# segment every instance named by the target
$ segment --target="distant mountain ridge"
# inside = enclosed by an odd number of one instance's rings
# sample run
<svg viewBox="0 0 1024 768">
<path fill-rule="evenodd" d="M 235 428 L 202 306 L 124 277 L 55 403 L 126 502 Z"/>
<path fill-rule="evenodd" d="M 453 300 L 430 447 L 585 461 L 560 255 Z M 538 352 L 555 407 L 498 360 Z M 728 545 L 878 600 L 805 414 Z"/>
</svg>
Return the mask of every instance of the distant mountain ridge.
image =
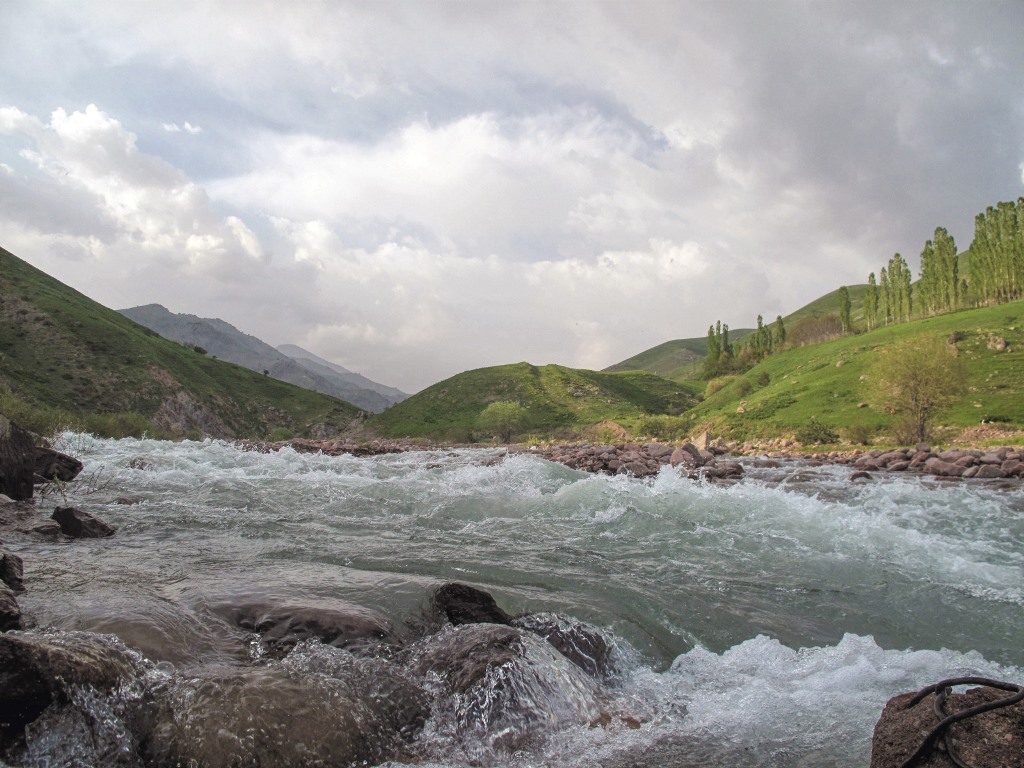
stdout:
<svg viewBox="0 0 1024 768">
<path fill-rule="evenodd" d="M 363 410 L 378 413 L 409 396 L 397 389 L 380 384 L 321 358 L 295 345 L 286 345 L 276 348 L 218 318 L 204 318 L 189 314 L 174 313 L 158 303 L 119 310 L 120 314 L 171 340 L 199 347 L 217 358 L 304 388 L 344 400 Z"/>
</svg>

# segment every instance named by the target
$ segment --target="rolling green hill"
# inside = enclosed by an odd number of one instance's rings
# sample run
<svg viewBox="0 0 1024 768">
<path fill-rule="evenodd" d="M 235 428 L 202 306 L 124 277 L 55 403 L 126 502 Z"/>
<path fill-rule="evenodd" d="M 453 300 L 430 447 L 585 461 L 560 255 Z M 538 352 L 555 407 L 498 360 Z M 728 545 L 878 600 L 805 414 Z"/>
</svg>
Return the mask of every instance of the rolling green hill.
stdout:
<svg viewBox="0 0 1024 768">
<path fill-rule="evenodd" d="M 675 381 L 684 382 L 699 378 L 701 368 L 707 349 L 707 338 L 703 336 L 698 338 L 678 339 L 665 342 L 604 369 L 609 372 L 644 370 Z M 839 288 L 822 296 L 783 318 L 786 329 L 795 329 L 800 322 L 829 314 L 839 314 Z M 855 324 L 863 323 L 863 298 L 867 285 L 847 286 L 851 302 L 851 315 Z M 739 329 L 730 329 L 730 340 L 734 343 L 741 343 L 754 329 Z M 772 323 L 775 318 L 765 318 L 766 325 Z"/>
<path fill-rule="evenodd" d="M 556 365 L 536 366 L 524 363 L 468 371 L 434 385 L 379 414 L 374 415 L 365 422 L 368 428 L 385 437 L 426 437 L 459 441 L 468 441 L 478 429 L 478 416 L 488 404 L 498 401 L 515 401 L 526 409 L 523 433 L 574 435 L 583 427 L 608 420 L 629 424 L 648 414 L 679 414 L 696 403 L 695 388 L 675 383 L 646 372 L 611 373 L 572 369 Z"/>
<path fill-rule="evenodd" d="M 110 436 L 147 433 L 153 436 L 267 437 L 271 434 L 306 435 L 318 431 L 341 431 L 359 412 L 351 404 L 303 389 L 207 356 L 196 350 L 165 339 L 45 274 L 0 248 L 0 410 L 24 426 L 44 433 L 68 426 Z"/>
<path fill-rule="evenodd" d="M 742 374 L 715 381 L 720 388 L 684 417 L 691 431 L 706 428 L 729 439 L 767 438 L 796 432 L 813 417 L 849 438 L 854 432 L 885 433 L 893 424 L 882 404 L 872 400 L 871 386 L 878 349 L 928 336 L 959 339 L 956 345 L 968 374 L 968 394 L 939 415 L 938 422 L 949 427 L 948 437 L 984 422 L 1004 423 L 1018 429 L 1024 424 L 1024 301 L 995 306 L 954 312 L 776 353 Z M 994 338 L 1006 341 L 1005 350 L 989 344 Z"/>
</svg>

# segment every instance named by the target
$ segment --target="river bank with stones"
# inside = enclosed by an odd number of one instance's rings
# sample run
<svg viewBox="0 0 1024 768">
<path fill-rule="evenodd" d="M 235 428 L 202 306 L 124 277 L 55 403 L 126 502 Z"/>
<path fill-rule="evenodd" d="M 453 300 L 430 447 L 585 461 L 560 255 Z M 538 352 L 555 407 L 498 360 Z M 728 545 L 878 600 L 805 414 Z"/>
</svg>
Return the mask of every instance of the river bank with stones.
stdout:
<svg viewBox="0 0 1024 768">
<path fill-rule="evenodd" d="M 641 478 L 656 476 L 667 466 L 694 480 L 717 481 L 736 481 L 744 476 L 744 464 L 753 461 L 759 466 L 771 466 L 777 462 L 798 460 L 813 465 L 832 464 L 850 466 L 850 480 L 866 481 L 878 473 L 915 473 L 944 479 L 1020 481 L 1024 476 L 1024 445 L 983 448 L 938 448 L 922 442 L 908 448 L 886 449 L 860 449 L 809 453 L 783 444 L 769 451 L 706 438 L 677 444 L 657 442 L 612 444 L 584 442 L 529 447 L 518 445 L 505 446 L 509 453 L 527 453 L 579 470 L 593 473 L 628 475 Z M 371 456 L 423 450 L 428 447 L 409 440 L 395 441 L 381 440 L 359 443 L 343 440 L 318 440 L 294 439 L 280 442 L 251 442 L 243 444 L 246 449 L 267 452 L 290 448 L 298 452 L 337 455 Z"/>
</svg>

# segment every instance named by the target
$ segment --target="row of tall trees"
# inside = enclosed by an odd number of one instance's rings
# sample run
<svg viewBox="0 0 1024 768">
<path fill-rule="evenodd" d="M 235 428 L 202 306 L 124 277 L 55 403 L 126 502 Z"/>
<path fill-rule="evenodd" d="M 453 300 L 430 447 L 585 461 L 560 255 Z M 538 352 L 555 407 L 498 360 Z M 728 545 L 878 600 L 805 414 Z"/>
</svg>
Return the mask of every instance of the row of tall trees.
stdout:
<svg viewBox="0 0 1024 768">
<path fill-rule="evenodd" d="M 897 252 L 880 271 L 880 281 L 876 282 L 874 273 L 870 273 L 864 299 L 865 319 L 869 329 L 884 325 L 909 321 L 913 307 L 912 274 L 906 260 Z"/>
<path fill-rule="evenodd" d="M 940 227 L 935 230 L 933 239 L 927 241 L 921 254 L 920 277 L 917 287 L 920 308 L 924 314 L 934 314 L 951 311 L 959 307 L 962 291 L 960 281 L 956 244 L 945 228 Z"/>
<path fill-rule="evenodd" d="M 729 339 L 729 328 L 727 324 L 723 325 L 720 320 L 713 325 L 709 327 L 707 337 L 707 351 L 703 366 L 703 373 L 706 378 L 712 378 L 729 369 L 733 358 L 733 347 Z"/>
<path fill-rule="evenodd" d="M 990 207 L 976 217 L 974 239 L 969 249 L 968 266 L 969 275 L 967 300 L 974 304 L 990 304 L 1011 301 L 1024 297 L 1024 196 L 1015 202 L 1002 202 Z"/>
<path fill-rule="evenodd" d="M 703 365 L 703 376 L 710 379 L 732 370 L 747 369 L 774 352 L 781 350 L 786 343 L 787 333 L 781 315 L 770 325 L 764 325 L 763 316 L 758 315 L 756 328 L 746 343 L 735 345 L 729 340 L 729 326 L 719 321 L 709 327 L 707 337 L 707 350 Z"/>
<path fill-rule="evenodd" d="M 911 270 L 897 253 L 880 272 L 880 283 L 876 283 L 874 272 L 870 274 L 864 300 L 864 312 L 868 328 L 908 321 L 915 305 L 920 314 L 931 315 L 955 310 L 961 307 L 1000 303 L 1024 298 L 1024 197 L 989 207 L 975 218 L 975 234 L 966 259 L 966 270 L 962 268 L 955 241 L 944 227 L 936 228 L 933 238 L 927 241 L 921 254 L 919 281 L 911 291 Z"/>
<path fill-rule="evenodd" d="M 962 270 L 955 241 L 945 228 L 938 227 L 921 252 L 919 281 L 914 286 L 911 267 L 897 252 L 880 271 L 877 280 L 874 272 L 870 273 L 863 299 L 864 318 L 868 329 L 909 321 L 915 310 L 921 315 L 932 315 L 964 307 L 1005 302 L 1024 298 L 1024 196 L 1013 202 L 1001 202 L 976 216 L 974 240 L 968 251 L 967 268 Z M 759 314 L 756 329 L 747 343 L 735 350 L 729 340 L 728 327 L 719 322 L 709 328 L 707 354 L 704 364 L 704 375 L 710 378 L 738 367 L 750 367 L 786 344 L 786 330 L 780 315 L 772 326 L 766 326 Z M 844 286 L 839 291 L 838 323 L 843 334 L 853 333 L 852 305 L 848 289 Z M 800 343 L 795 330 L 794 343 Z"/>
</svg>

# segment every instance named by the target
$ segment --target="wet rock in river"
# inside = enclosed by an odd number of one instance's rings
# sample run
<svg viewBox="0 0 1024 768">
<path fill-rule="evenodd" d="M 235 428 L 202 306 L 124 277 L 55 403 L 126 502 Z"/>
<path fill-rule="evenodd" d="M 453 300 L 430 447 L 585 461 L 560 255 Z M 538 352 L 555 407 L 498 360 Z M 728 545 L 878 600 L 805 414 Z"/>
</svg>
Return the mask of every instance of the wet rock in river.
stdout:
<svg viewBox="0 0 1024 768">
<path fill-rule="evenodd" d="M 35 452 L 35 460 L 34 469 L 37 483 L 57 481 L 62 482 L 68 482 L 76 478 L 84 468 L 81 461 L 75 458 L 46 447 L 36 447 Z"/>
<path fill-rule="evenodd" d="M 597 628 L 575 620 L 552 613 L 536 613 L 522 616 L 513 621 L 512 625 L 543 638 L 565 657 L 590 675 L 600 680 L 607 680 L 617 675 L 620 671 L 619 651 L 613 639 Z"/>
<path fill-rule="evenodd" d="M 464 583 L 450 582 L 441 585 L 435 589 L 431 597 L 431 604 L 437 616 L 445 619 L 454 625 L 481 623 L 508 624 L 513 618 L 499 607 L 493 597 L 485 591 Z"/>
<path fill-rule="evenodd" d="M 0 583 L 0 632 L 16 629 L 21 629 L 23 626 L 22 615 L 13 590 L 6 583 Z"/>
<path fill-rule="evenodd" d="M 0 413 L 0 492 L 16 502 L 32 498 L 34 481 L 35 461 L 35 442 L 31 434 L 10 421 L 6 416 Z"/>
<path fill-rule="evenodd" d="M 354 648 L 384 644 L 397 644 L 400 639 L 393 624 L 386 617 L 368 608 L 338 600 L 282 601 L 267 599 L 223 603 L 213 608 L 238 627 L 258 634 L 271 655 L 281 656 L 298 643 L 307 640 L 315 640 L 340 648 Z"/>
<path fill-rule="evenodd" d="M 554 728 L 591 723 L 600 720 L 596 683 L 543 639 L 522 629 L 496 624 L 469 624 L 446 629 L 425 639 L 410 649 L 413 671 L 431 681 L 438 697 L 434 704 L 434 718 L 440 728 L 462 741 L 468 751 L 501 749 L 511 751 L 524 748 L 547 735 Z"/>
<path fill-rule="evenodd" d="M 184 678 L 174 678 L 161 693 L 141 748 L 150 765 L 200 765 L 210 768 L 242 766 L 278 766 L 282 768 L 315 765 L 379 764 L 393 758 L 421 727 L 428 713 L 425 696 L 415 685 L 380 662 L 372 669 L 352 667 L 352 675 L 342 678 L 314 671 L 315 665 L 212 669 Z M 328 653 L 348 655 L 345 651 L 324 648 Z M 362 659 L 364 666 L 375 661 Z"/>
<path fill-rule="evenodd" d="M 52 633 L 8 632 L 0 635 L 0 747 L 5 747 L 20 736 L 22 730 L 52 705 L 67 705 L 75 686 L 85 686 L 107 692 L 138 677 L 141 667 L 139 660 L 121 644 L 108 637 L 88 633 L 66 632 Z"/>
<path fill-rule="evenodd" d="M 116 532 L 116 528 L 97 518 L 75 507 L 57 507 L 52 514 L 52 519 L 58 523 L 62 533 L 72 538 L 100 538 L 112 536 Z"/>
<path fill-rule="evenodd" d="M 0 548 L 0 581 L 7 585 L 14 593 L 19 593 L 24 592 L 23 579 L 23 563 L 21 558 L 13 553 L 3 548 Z"/>
</svg>

